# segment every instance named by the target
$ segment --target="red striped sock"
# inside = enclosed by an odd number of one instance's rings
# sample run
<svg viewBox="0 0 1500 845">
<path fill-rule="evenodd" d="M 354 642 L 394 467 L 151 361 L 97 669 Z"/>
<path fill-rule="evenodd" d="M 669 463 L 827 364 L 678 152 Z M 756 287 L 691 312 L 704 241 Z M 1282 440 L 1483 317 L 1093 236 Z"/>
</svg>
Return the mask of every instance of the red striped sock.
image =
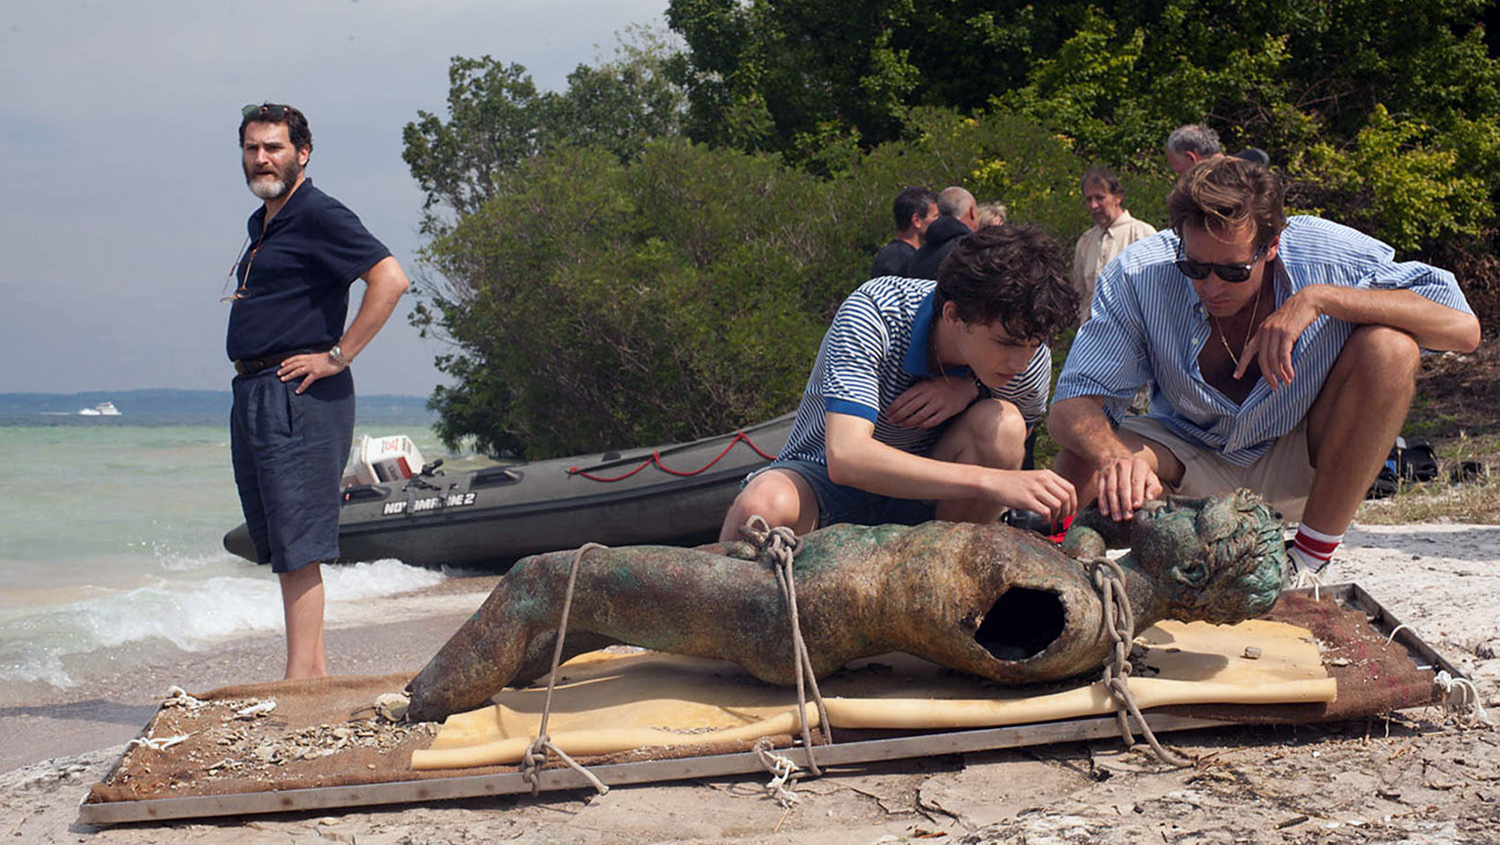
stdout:
<svg viewBox="0 0 1500 845">
<path fill-rule="evenodd" d="M 1333 553 L 1344 539 L 1343 535 L 1328 535 L 1311 528 L 1304 524 L 1299 527 L 1289 552 L 1298 568 L 1316 573 L 1326 567 Z"/>
</svg>

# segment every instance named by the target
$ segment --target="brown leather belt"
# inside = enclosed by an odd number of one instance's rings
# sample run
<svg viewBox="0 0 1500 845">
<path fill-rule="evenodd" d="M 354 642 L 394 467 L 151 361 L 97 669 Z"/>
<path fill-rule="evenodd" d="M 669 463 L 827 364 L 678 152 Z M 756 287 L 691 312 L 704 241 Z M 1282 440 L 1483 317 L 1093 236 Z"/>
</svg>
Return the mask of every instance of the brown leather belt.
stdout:
<svg viewBox="0 0 1500 845">
<path fill-rule="evenodd" d="M 330 347 L 311 348 L 292 350 L 273 354 L 259 359 L 243 360 L 233 360 L 233 365 L 238 375 L 250 375 L 273 367 L 277 367 L 288 358 L 298 355 L 320 352 L 327 352 Z"/>
</svg>

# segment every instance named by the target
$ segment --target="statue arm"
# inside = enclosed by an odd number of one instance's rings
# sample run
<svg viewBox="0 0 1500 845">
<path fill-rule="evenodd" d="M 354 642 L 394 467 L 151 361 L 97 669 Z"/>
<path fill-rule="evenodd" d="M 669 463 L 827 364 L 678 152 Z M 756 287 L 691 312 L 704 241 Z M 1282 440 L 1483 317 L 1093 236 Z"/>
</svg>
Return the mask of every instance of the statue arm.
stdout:
<svg viewBox="0 0 1500 845">
<path fill-rule="evenodd" d="M 1070 527 L 1061 547 L 1066 554 L 1077 559 L 1090 559 L 1103 556 L 1106 549 L 1130 548 L 1132 522 L 1118 522 L 1102 515 L 1096 506 L 1090 506 L 1079 513 Z"/>
</svg>

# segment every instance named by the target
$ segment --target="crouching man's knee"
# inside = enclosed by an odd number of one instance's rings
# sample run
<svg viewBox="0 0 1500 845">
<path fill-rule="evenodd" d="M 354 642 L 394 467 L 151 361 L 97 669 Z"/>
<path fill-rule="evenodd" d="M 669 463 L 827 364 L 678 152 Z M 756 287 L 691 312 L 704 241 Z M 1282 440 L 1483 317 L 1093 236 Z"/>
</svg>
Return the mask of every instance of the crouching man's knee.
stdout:
<svg viewBox="0 0 1500 845">
<path fill-rule="evenodd" d="M 1027 424 L 1019 409 L 1012 403 L 999 399 L 986 399 L 976 402 L 954 421 L 932 453 L 932 457 L 942 460 L 980 465 L 1000 469 L 1019 469 L 1024 459 Z"/>
<path fill-rule="evenodd" d="M 756 476 L 739 494 L 732 505 L 721 527 L 720 541 L 738 540 L 738 530 L 753 516 L 761 516 L 771 527 L 790 526 L 799 536 L 816 528 L 818 508 L 815 494 L 805 480 L 794 471 L 773 469 Z"/>
<path fill-rule="evenodd" d="M 1380 325 L 1363 325 L 1354 330 L 1341 353 L 1339 364 L 1344 366 L 1346 357 L 1354 359 L 1347 362 L 1352 368 L 1351 375 L 1362 376 L 1371 382 L 1393 387 L 1399 384 L 1414 383 L 1420 360 L 1420 348 L 1412 336 L 1400 330 Z"/>
</svg>

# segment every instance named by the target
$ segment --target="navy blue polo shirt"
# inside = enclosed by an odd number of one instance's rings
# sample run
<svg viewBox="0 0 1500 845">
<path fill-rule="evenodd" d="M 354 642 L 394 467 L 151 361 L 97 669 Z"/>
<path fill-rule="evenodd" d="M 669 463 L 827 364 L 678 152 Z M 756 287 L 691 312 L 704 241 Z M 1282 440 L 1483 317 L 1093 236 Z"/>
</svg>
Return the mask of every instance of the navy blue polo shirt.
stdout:
<svg viewBox="0 0 1500 845">
<path fill-rule="evenodd" d="M 347 317 L 350 284 L 392 253 L 365 229 L 358 217 L 344 205 L 313 186 L 311 179 L 305 179 L 266 227 L 264 204 L 248 220 L 249 244 L 235 271 L 242 297 L 231 306 L 225 350 L 231 360 L 252 360 L 291 350 L 332 346 L 342 335 Z"/>
</svg>

